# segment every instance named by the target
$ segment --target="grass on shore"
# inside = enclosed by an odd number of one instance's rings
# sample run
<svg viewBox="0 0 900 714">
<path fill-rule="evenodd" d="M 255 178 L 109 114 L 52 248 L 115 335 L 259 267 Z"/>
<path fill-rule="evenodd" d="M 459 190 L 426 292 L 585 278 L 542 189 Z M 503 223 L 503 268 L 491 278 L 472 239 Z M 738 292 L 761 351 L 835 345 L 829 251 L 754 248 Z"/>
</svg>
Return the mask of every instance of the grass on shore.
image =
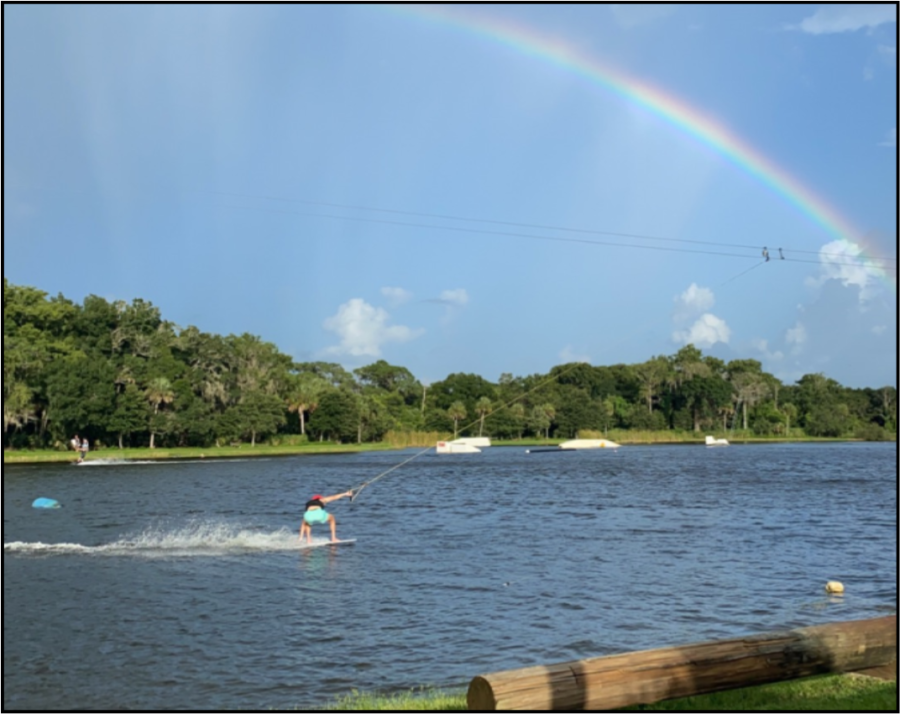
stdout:
<svg viewBox="0 0 900 714">
<path fill-rule="evenodd" d="M 346 453 L 394 450 L 391 445 L 382 443 L 346 444 L 339 444 L 327 442 L 315 442 L 301 445 L 289 444 L 267 444 L 209 447 L 143 448 L 105 448 L 88 452 L 87 460 L 118 459 L 138 460 L 159 459 L 245 458 L 251 457 L 284 456 L 305 454 Z M 34 450 L 4 450 L 3 463 L 24 463 L 73 462 L 78 458 L 73 451 L 47 449 Z"/>
<path fill-rule="evenodd" d="M 660 702 L 624 708 L 618 711 L 775 711 L 783 712 L 800 711 L 820 712 L 827 711 L 898 711 L 898 702 L 896 681 L 887 681 L 865 676 L 848 674 L 844 675 L 824 675 Z M 326 711 L 467 711 L 465 691 L 447 691 L 425 687 L 410 692 L 382 695 L 353 692 L 323 709 Z"/>
<path fill-rule="evenodd" d="M 441 437 L 437 432 L 417 432 L 402 434 L 389 432 L 383 442 L 361 444 L 307 441 L 299 436 L 279 436 L 266 443 L 203 447 L 143 448 L 124 448 L 107 447 L 91 450 L 87 459 L 142 459 L 242 458 L 255 457 L 398 450 L 406 448 L 432 448 Z M 694 432 L 658 431 L 613 431 L 606 436 L 597 432 L 585 432 L 578 434 L 582 438 L 607 438 L 623 445 L 648 444 L 703 444 L 705 435 Z M 56 449 L 4 449 L 3 460 L 4 464 L 70 462 L 77 460 L 75 453 L 61 446 Z M 772 443 L 801 441 L 810 442 L 848 441 L 848 439 L 814 438 L 798 434 L 790 437 L 760 437 L 741 432 L 726 435 L 734 443 Z M 544 439 L 530 438 L 505 441 L 493 440 L 494 446 L 523 448 L 555 446 L 566 439 Z"/>
</svg>

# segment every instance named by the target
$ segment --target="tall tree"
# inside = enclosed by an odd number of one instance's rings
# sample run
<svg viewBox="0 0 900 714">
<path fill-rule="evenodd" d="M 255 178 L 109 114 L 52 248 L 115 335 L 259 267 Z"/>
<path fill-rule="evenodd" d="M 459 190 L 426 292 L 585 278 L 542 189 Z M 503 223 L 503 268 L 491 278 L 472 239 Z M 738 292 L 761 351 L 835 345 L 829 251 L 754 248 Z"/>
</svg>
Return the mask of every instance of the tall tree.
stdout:
<svg viewBox="0 0 900 714">
<path fill-rule="evenodd" d="M 641 385 L 641 392 L 646 402 L 648 414 L 653 411 L 653 405 L 658 396 L 659 390 L 665 382 L 670 370 L 669 360 L 662 356 L 658 356 L 635 367 L 635 373 Z"/>
<path fill-rule="evenodd" d="M 156 429 L 160 427 L 160 421 L 158 418 L 160 411 L 160 407 L 173 401 L 175 396 L 171 383 L 166 377 L 156 377 L 150 381 L 144 391 L 144 395 L 149 402 L 153 409 L 150 425 L 150 449 L 155 448 L 155 443 Z"/>
<path fill-rule="evenodd" d="M 116 395 L 115 410 L 110 418 L 108 426 L 111 431 L 117 435 L 119 449 L 124 448 L 124 439 L 132 434 L 146 429 L 148 423 L 147 402 L 135 384 L 131 382 L 126 385 L 123 391 Z"/>
<path fill-rule="evenodd" d="M 457 400 L 448 407 L 446 411 L 449 418 L 453 421 L 454 429 L 454 439 L 456 439 L 458 434 L 458 425 L 460 420 L 466 418 L 467 412 L 465 405 L 462 401 Z"/>
<path fill-rule="evenodd" d="M 483 435 L 484 424 L 485 416 L 492 411 L 492 403 L 490 397 L 483 396 L 478 399 L 475 406 L 479 419 L 479 436 Z"/>
<path fill-rule="evenodd" d="M 289 376 L 289 384 L 287 394 L 287 404 L 289 412 L 296 412 L 299 418 L 301 435 L 306 435 L 306 421 L 305 417 L 307 412 L 312 413 L 318 407 L 321 397 L 331 388 L 325 379 L 312 372 L 305 372 Z"/>
<path fill-rule="evenodd" d="M 250 435 L 251 446 L 255 446 L 258 437 L 268 435 L 276 432 L 278 427 L 285 423 L 284 408 L 282 400 L 275 396 L 258 389 L 244 393 L 241 400 L 233 409 L 243 435 Z"/>
<path fill-rule="evenodd" d="M 373 364 L 353 370 L 361 384 L 375 387 L 387 391 L 397 391 L 404 395 L 415 395 L 417 398 L 421 391 L 420 386 L 410 371 L 406 368 L 391 365 L 382 359 Z"/>
<path fill-rule="evenodd" d="M 342 442 L 349 442 L 356 439 L 359 421 L 358 414 L 358 403 L 356 395 L 346 390 L 340 389 L 332 389 L 323 394 L 315 413 L 311 415 L 308 427 L 311 435 L 326 439 Z"/>
<path fill-rule="evenodd" d="M 3 388 L 3 415 L 4 437 L 5 439 L 10 425 L 17 429 L 35 419 L 35 411 L 31 391 L 24 382 L 10 382 L 4 381 Z"/>
</svg>

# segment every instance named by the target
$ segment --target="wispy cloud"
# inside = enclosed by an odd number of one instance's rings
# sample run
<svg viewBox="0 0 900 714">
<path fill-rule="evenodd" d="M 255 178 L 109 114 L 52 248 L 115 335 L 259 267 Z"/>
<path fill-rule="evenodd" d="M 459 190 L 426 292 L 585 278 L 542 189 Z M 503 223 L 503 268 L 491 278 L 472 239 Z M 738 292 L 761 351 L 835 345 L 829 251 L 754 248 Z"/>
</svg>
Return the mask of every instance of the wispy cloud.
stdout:
<svg viewBox="0 0 900 714">
<path fill-rule="evenodd" d="M 573 349 L 571 345 L 567 345 L 559 352 L 558 356 L 562 363 L 565 364 L 576 362 L 590 363 L 590 357 L 587 355 L 578 353 Z"/>
<path fill-rule="evenodd" d="M 468 303 L 469 299 L 468 293 L 465 289 L 459 288 L 460 289 L 444 290 L 441 294 L 439 300 L 444 303 L 462 307 Z"/>
<path fill-rule="evenodd" d="M 792 354 L 798 354 L 803 348 L 808 339 L 807 329 L 799 320 L 794 327 L 788 329 L 785 334 L 785 343 L 790 347 Z"/>
<path fill-rule="evenodd" d="M 751 345 L 755 349 L 768 361 L 778 362 L 784 359 L 784 353 L 780 350 L 770 350 L 768 340 L 762 338 L 758 338 L 751 341 Z"/>
<path fill-rule="evenodd" d="M 656 4 L 626 3 L 608 5 L 614 18 L 621 28 L 628 29 L 650 23 L 671 15 L 675 12 L 675 7 L 667 4 Z"/>
<path fill-rule="evenodd" d="M 386 297 L 389 303 L 392 307 L 396 307 L 408 302 L 412 299 L 414 293 L 399 287 L 382 287 L 380 291 L 382 295 Z"/>
<path fill-rule="evenodd" d="M 811 15 L 802 20 L 798 25 L 789 25 L 787 29 L 796 30 L 815 35 L 858 31 L 862 29 L 871 29 L 885 23 L 896 22 L 897 13 L 895 4 L 843 4 L 822 6 Z"/>
<path fill-rule="evenodd" d="M 380 357 L 382 345 L 391 342 L 407 342 L 423 334 L 424 330 L 398 325 L 389 325 L 390 315 L 382 308 L 375 307 L 358 298 L 353 298 L 339 307 L 337 313 L 324 321 L 323 325 L 326 330 L 336 333 L 340 339 L 340 343 L 325 350 L 326 355 L 343 355 L 357 357 Z"/>
<path fill-rule="evenodd" d="M 422 302 L 438 304 L 446 307 L 441 321 L 443 325 L 448 325 L 454 318 L 469 302 L 469 296 L 467 292 L 464 288 L 456 288 L 458 289 L 445 290 L 440 293 L 439 297 L 427 299 Z"/>
<path fill-rule="evenodd" d="M 891 148 L 896 148 L 897 146 L 896 140 L 897 132 L 896 127 L 895 127 L 889 131 L 884 141 L 880 142 L 879 145 Z"/>
</svg>

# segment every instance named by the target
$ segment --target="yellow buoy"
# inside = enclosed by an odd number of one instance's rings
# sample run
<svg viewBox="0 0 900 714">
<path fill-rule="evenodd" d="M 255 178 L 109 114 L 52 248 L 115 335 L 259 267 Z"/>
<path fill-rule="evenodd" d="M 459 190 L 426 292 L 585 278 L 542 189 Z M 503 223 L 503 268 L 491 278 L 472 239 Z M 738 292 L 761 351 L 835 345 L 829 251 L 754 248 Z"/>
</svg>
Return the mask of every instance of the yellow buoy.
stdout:
<svg viewBox="0 0 900 714">
<path fill-rule="evenodd" d="M 837 581 L 828 581 L 825 586 L 826 593 L 837 594 L 842 594 L 844 591 L 844 586 L 841 582 Z"/>
</svg>

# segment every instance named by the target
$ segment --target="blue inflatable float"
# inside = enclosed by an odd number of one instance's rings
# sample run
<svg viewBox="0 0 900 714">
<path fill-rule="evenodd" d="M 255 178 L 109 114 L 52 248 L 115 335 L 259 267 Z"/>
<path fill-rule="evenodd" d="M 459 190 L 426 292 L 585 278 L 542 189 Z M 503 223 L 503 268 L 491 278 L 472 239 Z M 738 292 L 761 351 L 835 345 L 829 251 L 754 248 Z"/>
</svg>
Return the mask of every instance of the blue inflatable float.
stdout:
<svg viewBox="0 0 900 714">
<path fill-rule="evenodd" d="M 59 502 L 53 499 L 44 497 L 39 497 L 33 501 L 32 506 L 35 508 L 60 508 Z"/>
</svg>

